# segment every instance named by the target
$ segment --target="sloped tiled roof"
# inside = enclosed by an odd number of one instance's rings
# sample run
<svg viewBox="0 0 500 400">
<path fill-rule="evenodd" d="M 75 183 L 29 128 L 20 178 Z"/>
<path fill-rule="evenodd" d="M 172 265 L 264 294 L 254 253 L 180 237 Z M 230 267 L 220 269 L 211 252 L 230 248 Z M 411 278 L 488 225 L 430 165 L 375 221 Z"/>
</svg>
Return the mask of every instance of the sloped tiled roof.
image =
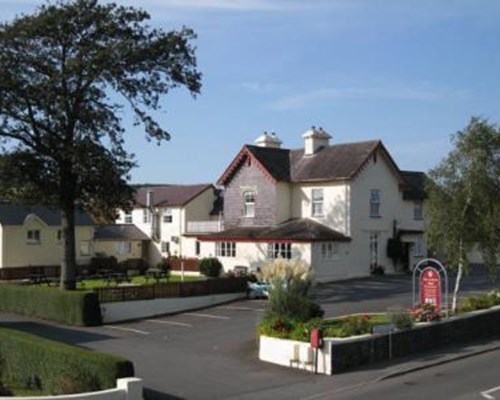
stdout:
<svg viewBox="0 0 500 400">
<path fill-rule="evenodd" d="M 123 240 L 138 241 L 149 240 L 148 236 L 143 232 L 136 226 L 132 224 L 109 224 L 105 225 L 97 225 L 94 236 L 95 240 Z"/>
<path fill-rule="evenodd" d="M 350 241 L 350 238 L 341 233 L 311 219 L 303 218 L 305 219 L 291 219 L 275 226 L 267 227 L 240 227 L 232 228 L 216 233 L 199 236 L 198 240 L 223 241 L 221 240 L 238 241 L 275 241 L 304 242 L 327 241 Z"/>
<path fill-rule="evenodd" d="M 333 145 L 322 148 L 312 155 L 304 155 L 304 149 L 291 150 L 275 148 L 270 148 L 248 145 L 243 148 L 218 181 L 222 185 L 227 184 L 246 157 L 253 157 L 260 165 L 275 181 L 286 182 L 308 182 L 352 179 L 359 172 L 370 156 L 380 149 L 388 162 L 397 174 L 399 170 L 380 140 L 360 142 Z"/>
<path fill-rule="evenodd" d="M 403 188 L 403 198 L 406 200 L 423 200 L 427 198 L 427 195 L 425 189 L 425 184 L 427 176 L 424 172 L 414 171 L 401 171 L 405 184 Z"/>
<path fill-rule="evenodd" d="M 46 224 L 50 226 L 57 226 L 61 225 L 61 215 L 60 210 L 39 205 L 20 205 L 0 202 L 0 224 L 5 225 L 23 225 L 27 216 L 33 214 L 39 218 Z M 94 224 L 89 214 L 79 211 L 75 211 L 75 224 L 78 226 L 92 226 Z"/>
<path fill-rule="evenodd" d="M 142 186 L 137 188 L 135 199 L 136 206 L 142 207 L 146 206 L 148 192 L 153 192 L 153 206 L 184 206 L 203 192 L 213 187 L 211 184 L 198 184 L 196 185 L 160 185 Z"/>
</svg>

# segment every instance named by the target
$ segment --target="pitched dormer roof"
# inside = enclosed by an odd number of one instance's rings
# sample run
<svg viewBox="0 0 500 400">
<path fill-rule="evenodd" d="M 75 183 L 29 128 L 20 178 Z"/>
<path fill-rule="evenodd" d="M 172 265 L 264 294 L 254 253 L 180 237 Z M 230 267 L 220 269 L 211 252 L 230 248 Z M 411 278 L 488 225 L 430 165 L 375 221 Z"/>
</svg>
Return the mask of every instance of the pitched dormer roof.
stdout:
<svg viewBox="0 0 500 400">
<path fill-rule="evenodd" d="M 403 196 L 404 200 L 423 200 L 427 198 L 427 194 L 425 190 L 425 184 L 427 179 L 427 175 L 423 172 L 415 171 L 401 171 L 405 183 L 403 187 Z"/>
</svg>

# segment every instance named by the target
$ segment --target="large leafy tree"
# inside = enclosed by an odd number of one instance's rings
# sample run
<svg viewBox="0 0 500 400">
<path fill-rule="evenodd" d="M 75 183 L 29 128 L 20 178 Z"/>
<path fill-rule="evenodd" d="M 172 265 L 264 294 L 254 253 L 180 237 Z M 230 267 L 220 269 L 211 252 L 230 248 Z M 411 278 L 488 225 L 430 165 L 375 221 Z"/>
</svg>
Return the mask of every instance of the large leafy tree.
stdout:
<svg viewBox="0 0 500 400">
<path fill-rule="evenodd" d="M 481 252 L 485 263 L 492 272 L 496 272 L 497 258 L 500 252 L 500 128 L 481 118 L 472 118 L 468 126 L 453 137 L 454 148 L 430 174 L 430 180 L 427 188 L 429 196 L 428 203 L 429 230 L 428 236 L 431 246 L 448 260 L 450 266 L 456 270 L 457 274 L 453 296 L 452 308 L 455 312 L 462 277 L 468 272 L 469 266 L 468 254 L 476 248 Z"/>
<path fill-rule="evenodd" d="M 169 133 L 156 122 L 150 111 L 160 108 L 160 97 L 176 87 L 184 86 L 194 95 L 200 92 L 201 76 L 196 67 L 195 50 L 191 43 L 196 35 L 189 29 L 168 32 L 148 26 L 149 15 L 144 11 L 111 3 L 101 4 L 96 0 L 62 0 L 39 7 L 33 14 L 18 17 L 0 25 L 0 135 L 3 151 L 0 163 L 0 184 L 2 196 L 19 201 L 34 201 L 59 208 L 62 216 L 63 246 L 61 287 L 67 289 L 75 288 L 75 251 L 74 216 L 78 207 L 108 215 L 131 199 L 132 191 L 127 185 L 128 173 L 134 165 L 133 156 L 124 149 L 124 132 L 122 118 L 127 112 L 134 115 L 136 123 L 143 126 L 148 139 L 160 142 L 169 139 Z"/>
</svg>

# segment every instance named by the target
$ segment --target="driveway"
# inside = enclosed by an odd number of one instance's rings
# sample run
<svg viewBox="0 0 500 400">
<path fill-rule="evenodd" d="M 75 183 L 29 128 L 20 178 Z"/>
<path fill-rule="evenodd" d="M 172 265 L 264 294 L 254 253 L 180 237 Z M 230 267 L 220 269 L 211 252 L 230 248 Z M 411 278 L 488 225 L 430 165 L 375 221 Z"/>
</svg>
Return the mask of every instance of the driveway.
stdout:
<svg viewBox="0 0 500 400">
<path fill-rule="evenodd" d="M 0 315 L 2 325 L 24 330 L 57 340 L 123 356 L 133 361 L 136 368 L 136 375 L 144 379 L 148 399 L 202 399 L 303 398 L 335 388 L 349 387 L 374 378 L 377 374 L 377 366 L 329 377 L 325 376 L 314 376 L 309 373 L 276 366 L 258 361 L 257 356 L 256 328 L 264 313 L 266 300 L 245 300 L 197 311 L 121 324 L 88 328 L 72 328 L 10 315 Z M 313 289 L 313 294 L 325 309 L 327 317 L 356 312 L 384 311 L 389 307 L 411 305 L 412 293 L 411 276 L 388 276 L 363 279 L 320 285 Z M 464 290 L 469 291 L 485 290 L 494 287 L 484 274 L 474 275 L 464 281 Z"/>
</svg>

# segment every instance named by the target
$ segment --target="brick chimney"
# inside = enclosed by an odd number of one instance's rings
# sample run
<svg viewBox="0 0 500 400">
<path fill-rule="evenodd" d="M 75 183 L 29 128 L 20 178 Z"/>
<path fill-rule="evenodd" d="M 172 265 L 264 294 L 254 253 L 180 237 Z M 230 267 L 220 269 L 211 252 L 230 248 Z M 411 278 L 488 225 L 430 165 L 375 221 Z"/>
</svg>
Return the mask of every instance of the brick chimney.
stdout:
<svg viewBox="0 0 500 400">
<path fill-rule="evenodd" d="M 317 128 L 313 126 L 302 135 L 304 139 L 304 155 L 313 155 L 323 148 L 329 146 L 329 141 L 332 137 L 328 133 L 321 128 Z"/>
<path fill-rule="evenodd" d="M 270 135 L 269 133 L 265 132 L 255 140 L 256 145 L 260 147 L 273 148 L 280 148 L 282 143 L 282 142 L 273 131 Z"/>
</svg>

